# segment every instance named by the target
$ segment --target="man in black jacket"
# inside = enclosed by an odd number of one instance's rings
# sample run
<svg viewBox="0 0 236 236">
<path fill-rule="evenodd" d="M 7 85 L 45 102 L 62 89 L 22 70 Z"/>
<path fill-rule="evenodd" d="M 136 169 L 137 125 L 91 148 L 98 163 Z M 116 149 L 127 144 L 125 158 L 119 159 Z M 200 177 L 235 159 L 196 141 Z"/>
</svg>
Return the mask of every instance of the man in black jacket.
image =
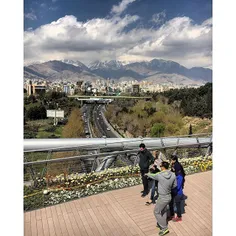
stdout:
<svg viewBox="0 0 236 236">
<path fill-rule="evenodd" d="M 154 158 L 151 153 L 147 150 L 144 143 L 142 143 L 138 146 L 140 147 L 140 151 L 138 152 L 139 158 L 140 174 L 141 172 L 142 181 L 144 189 L 141 196 L 144 197 L 148 194 L 148 177 L 144 175 L 149 172 L 149 168 L 150 164 L 153 164 L 154 160 Z"/>
</svg>

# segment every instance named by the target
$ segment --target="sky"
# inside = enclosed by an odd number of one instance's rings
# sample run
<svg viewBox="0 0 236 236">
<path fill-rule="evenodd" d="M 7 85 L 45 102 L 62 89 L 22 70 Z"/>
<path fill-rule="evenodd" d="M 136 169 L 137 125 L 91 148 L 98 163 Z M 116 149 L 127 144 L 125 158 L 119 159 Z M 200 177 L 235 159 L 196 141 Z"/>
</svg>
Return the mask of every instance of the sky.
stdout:
<svg viewBox="0 0 236 236">
<path fill-rule="evenodd" d="M 87 65 L 96 60 L 104 61 L 107 60 L 117 60 L 127 63 L 139 61 L 149 61 L 156 58 L 175 61 L 188 68 L 195 67 L 201 67 L 212 68 L 212 0 L 96 0 L 24 0 L 24 64 L 26 65 L 37 62 L 43 62 L 51 60 L 61 60 L 65 59 L 78 60 Z"/>
</svg>

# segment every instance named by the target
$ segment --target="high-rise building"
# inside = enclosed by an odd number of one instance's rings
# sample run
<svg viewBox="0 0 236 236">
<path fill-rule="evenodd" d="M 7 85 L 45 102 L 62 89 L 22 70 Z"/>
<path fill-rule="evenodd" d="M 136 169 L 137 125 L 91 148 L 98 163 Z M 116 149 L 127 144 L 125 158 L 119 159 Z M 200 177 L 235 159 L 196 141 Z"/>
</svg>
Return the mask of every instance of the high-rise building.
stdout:
<svg viewBox="0 0 236 236">
<path fill-rule="evenodd" d="M 28 95 L 32 95 L 33 93 L 33 95 L 43 93 L 45 93 L 46 89 L 46 85 L 44 84 L 32 84 L 32 82 L 33 81 L 29 80 L 27 86 L 27 93 Z"/>
</svg>

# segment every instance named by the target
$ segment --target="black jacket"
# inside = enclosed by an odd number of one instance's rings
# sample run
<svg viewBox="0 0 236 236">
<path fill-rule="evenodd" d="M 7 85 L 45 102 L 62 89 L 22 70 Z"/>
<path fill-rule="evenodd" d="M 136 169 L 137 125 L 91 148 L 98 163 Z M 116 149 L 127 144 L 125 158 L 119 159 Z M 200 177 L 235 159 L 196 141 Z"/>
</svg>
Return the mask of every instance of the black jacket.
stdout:
<svg viewBox="0 0 236 236">
<path fill-rule="evenodd" d="M 145 148 L 143 151 L 139 151 L 138 153 L 139 157 L 139 165 L 141 170 L 149 169 L 150 163 L 151 165 L 154 161 L 154 158 L 150 152 Z"/>
</svg>

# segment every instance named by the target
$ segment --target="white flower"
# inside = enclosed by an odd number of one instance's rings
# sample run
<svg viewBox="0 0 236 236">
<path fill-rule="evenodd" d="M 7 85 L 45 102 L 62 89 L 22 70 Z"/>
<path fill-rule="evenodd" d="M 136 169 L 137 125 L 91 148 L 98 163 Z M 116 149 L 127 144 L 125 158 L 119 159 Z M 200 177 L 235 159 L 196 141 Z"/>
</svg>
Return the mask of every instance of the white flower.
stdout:
<svg viewBox="0 0 236 236">
<path fill-rule="evenodd" d="M 49 193 L 49 191 L 48 190 L 44 190 L 43 193 L 45 195 Z"/>
</svg>

